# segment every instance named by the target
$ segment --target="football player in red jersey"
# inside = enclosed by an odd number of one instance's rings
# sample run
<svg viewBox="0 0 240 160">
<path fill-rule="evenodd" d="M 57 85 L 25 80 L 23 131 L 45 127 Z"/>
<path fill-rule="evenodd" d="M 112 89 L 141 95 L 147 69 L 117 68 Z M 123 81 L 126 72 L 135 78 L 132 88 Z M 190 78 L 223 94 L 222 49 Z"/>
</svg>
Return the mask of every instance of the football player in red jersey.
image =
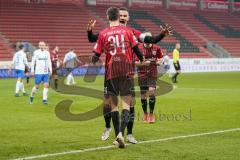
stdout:
<svg viewBox="0 0 240 160">
<path fill-rule="evenodd" d="M 138 47 L 138 44 L 134 37 L 132 30 L 124 26 L 121 26 L 119 22 L 119 9 L 114 7 L 110 7 L 107 11 L 107 16 L 109 21 L 110 27 L 107 28 L 101 31 L 99 34 L 97 42 L 94 48 L 94 56 L 92 57 L 92 61 L 94 64 L 98 61 L 101 54 L 104 53 L 106 54 L 105 65 L 105 82 L 104 86 L 105 92 L 105 96 L 108 101 L 107 105 L 111 105 L 111 115 L 114 127 L 116 138 L 120 148 L 124 148 L 125 146 L 123 135 L 124 131 L 127 126 L 130 116 L 130 107 L 132 100 L 132 90 L 134 86 L 133 80 L 134 70 L 134 52 L 140 60 L 142 62 L 144 58 Z M 119 94 L 122 100 L 122 105 L 123 109 L 121 115 L 121 124 L 119 121 L 119 117 L 117 97 Z"/>
<path fill-rule="evenodd" d="M 166 36 L 171 36 L 172 34 L 172 27 L 167 25 L 164 27 L 160 26 L 161 32 L 156 36 L 151 36 L 143 34 L 141 31 L 131 28 L 135 36 L 138 40 L 140 42 L 152 43 L 156 43 L 158 42 Z M 102 135 L 102 140 L 107 140 L 109 136 L 111 129 L 111 125 L 110 127 L 111 118 L 110 109 L 106 104 L 103 109 L 103 113 L 105 121 L 105 127 L 106 127 L 103 134 Z M 132 132 L 134 121 L 135 114 L 133 102 L 130 109 L 130 119 L 127 128 L 127 141 L 136 145 L 137 141 L 132 134 Z M 129 20 L 129 13 L 127 8 L 123 7 L 122 6 L 119 10 L 120 16 L 119 20 L 121 25 L 126 26 Z M 89 42 L 96 42 L 98 38 L 98 34 L 94 35 L 92 31 L 96 22 L 95 20 L 91 20 L 88 25 L 87 30 L 88 34 L 88 38 Z"/>
<path fill-rule="evenodd" d="M 140 31 L 136 29 L 132 28 L 130 28 L 133 32 L 138 41 L 144 43 L 142 42 L 149 43 L 157 43 L 163 39 L 163 38 L 167 36 L 171 36 L 173 31 L 172 32 L 172 27 L 168 25 L 164 26 L 166 27 L 160 26 L 161 32 L 156 36 L 150 36 L 146 35 Z M 87 27 L 88 38 L 89 42 L 96 42 L 98 38 L 98 34 L 94 35 L 92 31 L 95 25 L 96 21 L 97 20 L 90 20 Z M 119 8 L 120 13 L 120 17 L 119 20 L 121 25 L 126 26 L 130 18 L 128 9 L 124 7 L 120 7 L 122 8 Z"/>
<path fill-rule="evenodd" d="M 141 99 L 142 107 L 144 112 L 144 116 L 143 121 L 146 122 L 154 123 L 155 119 L 154 114 L 153 115 L 156 99 L 155 97 L 157 77 L 158 73 L 157 69 L 157 65 L 160 65 L 163 54 L 160 47 L 156 45 L 149 43 L 143 43 L 139 45 L 139 48 L 142 52 L 145 58 L 149 63 L 149 65 L 147 66 L 139 66 L 138 69 L 138 82 L 140 87 L 141 93 Z M 148 114 L 147 109 L 147 94 L 149 97 L 149 104 L 150 114 Z M 144 33 L 147 35 L 151 36 L 151 33 L 147 32 L 149 33 Z"/>
<path fill-rule="evenodd" d="M 61 61 L 60 61 L 58 53 L 59 51 L 59 47 L 57 46 L 56 45 L 50 53 L 50 56 L 52 64 L 52 76 L 54 80 L 54 84 L 56 91 L 58 88 L 58 79 L 57 70 L 60 65 Z"/>
</svg>

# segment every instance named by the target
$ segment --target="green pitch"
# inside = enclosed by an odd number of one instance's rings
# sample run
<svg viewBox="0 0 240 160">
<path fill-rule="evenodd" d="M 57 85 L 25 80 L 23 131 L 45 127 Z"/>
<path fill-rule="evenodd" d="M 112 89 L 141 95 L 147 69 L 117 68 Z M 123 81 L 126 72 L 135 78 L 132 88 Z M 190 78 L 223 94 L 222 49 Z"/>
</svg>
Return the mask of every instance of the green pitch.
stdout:
<svg viewBox="0 0 240 160">
<path fill-rule="evenodd" d="M 100 139 L 104 126 L 103 116 L 89 121 L 63 121 L 57 118 L 55 114 L 55 106 L 60 100 L 69 99 L 74 101 L 71 108 L 71 112 L 76 114 L 90 110 L 101 104 L 101 100 L 77 95 L 66 95 L 50 90 L 49 95 L 49 105 L 42 105 L 42 87 L 38 92 L 35 98 L 33 105 L 28 104 L 28 97 L 14 97 L 15 83 L 15 79 L 0 79 L 0 139 L 0 159 L 11 159 L 46 154 L 108 146 L 112 145 L 114 138 L 114 134 L 113 129 L 109 140 L 103 142 Z M 157 101 L 155 111 L 157 119 L 155 124 L 143 124 L 141 120 L 142 118 L 142 112 L 139 98 L 137 98 L 134 134 L 138 141 L 144 141 L 168 138 L 222 130 L 240 128 L 240 73 L 213 73 L 183 74 L 179 76 L 179 81 L 174 90 L 167 94 L 157 97 Z M 125 149 L 112 148 L 85 152 L 39 158 L 40 159 L 87 160 L 85 159 L 100 160 L 138 160 L 143 159 L 160 160 L 179 160 L 183 159 L 192 160 L 211 160 L 228 159 L 235 160 L 240 158 L 240 130 L 236 131 L 213 134 L 203 136 L 189 137 L 134 145 L 130 145 Z M 103 78 L 99 77 L 96 82 L 89 84 L 85 83 L 80 76 L 77 80 L 77 84 L 101 90 L 103 85 Z M 32 85 L 24 88 L 30 93 Z M 170 82 L 169 77 L 164 77 L 163 79 Z M 33 82 L 33 78 L 29 81 Z"/>
</svg>

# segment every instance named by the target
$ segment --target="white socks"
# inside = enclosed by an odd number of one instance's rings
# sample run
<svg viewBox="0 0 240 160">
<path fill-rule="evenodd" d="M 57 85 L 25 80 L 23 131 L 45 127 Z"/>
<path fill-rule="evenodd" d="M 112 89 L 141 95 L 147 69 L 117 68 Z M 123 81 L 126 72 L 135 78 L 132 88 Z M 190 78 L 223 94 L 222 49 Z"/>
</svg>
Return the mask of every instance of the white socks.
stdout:
<svg viewBox="0 0 240 160">
<path fill-rule="evenodd" d="M 34 86 L 32 89 L 31 95 L 29 96 L 33 97 L 37 91 L 36 87 Z"/>
<path fill-rule="evenodd" d="M 17 81 L 16 86 L 16 91 L 14 92 L 19 93 L 19 90 L 23 92 L 24 94 L 25 92 L 24 86 L 23 82 Z"/>
<path fill-rule="evenodd" d="M 25 92 L 25 90 L 23 82 L 21 82 L 20 85 L 20 89 L 24 94 Z"/>
<path fill-rule="evenodd" d="M 44 86 L 43 91 L 43 100 L 47 100 L 48 96 L 48 88 L 45 88 Z M 34 86 L 32 89 L 32 91 L 30 97 L 34 97 L 34 96 L 37 91 L 36 87 Z"/>
<path fill-rule="evenodd" d="M 69 85 L 70 85 L 70 81 L 71 77 L 70 75 L 71 73 L 67 76 L 67 80 L 66 84 Z"/>
<path fill-rule="evenodd" d="M 72 73 L 69 73 L 68 77 L 67 75 L 67 80 L 66 84 L 69 85 L 75 84 L 75 81 Z"/>
<path fill-rule="evenodd" d="M 21 82 L 19 81 L 17 81 L 16 86 L 16 88 L 15 93 L 19 93 L 20 87 Z"/>
<path fill-rule="evenodd" d="M 47 100 L 48 94 L 48 88 L 44 88 L 43 91 L 43 100 Z"/>
</svg>

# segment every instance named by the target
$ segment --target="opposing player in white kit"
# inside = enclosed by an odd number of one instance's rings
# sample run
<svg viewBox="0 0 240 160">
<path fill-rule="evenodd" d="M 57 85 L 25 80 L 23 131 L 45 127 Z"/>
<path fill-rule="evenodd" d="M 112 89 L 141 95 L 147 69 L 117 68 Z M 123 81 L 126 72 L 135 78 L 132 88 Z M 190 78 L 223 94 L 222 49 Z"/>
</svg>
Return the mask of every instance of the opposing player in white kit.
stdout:
<svg viewBox="0 0 240 160">
<path fill-rule="evenodd" d="M 169 75 L 169 77 L 171 77 L 170 68 L 170 59 L 168 55 L 170 54 L 167 52 L 166 51 L 165 57 L 164 55 L 162 62 L 163 67 L 163 71 L 164 75 L 165 73 Z"/>
<path fill-rule="evenodd" d="M 81 63 L 81 62 L 78 58 L 73 49 L 70 49 L 68 53 L 65 56 L 63 62 L 64 67 L 69 71 L 67 72 L 70 72 L 67 77 L 67 81 L 66 84 L 68 85 L 72 85 L 76 84 L 76 83 L 73 76 L 72 71 L 75 67 L 76 65 Z"/>
<path fill-rule="evenodd" d="M 16 72 L 17 78 L 15 94 L 16 97 L 19 97 L 19 90 L 21 90 L 22 91 L 24 96 L 27 96 L 27 93 L 25 92 L 24 85 L 22 81 L 22 80 L 24 77 L 25 66 L 26 67 L 28 67 L 27 61 L 26 54 L 24 51 L 24 47 L 21 43 L 19 46 L 19 48 L 20 50 L 14 54 L 14 56 L 12 62 L 12 66 L 14 66 Z"/>
<path fill-rule="evenodd" d="M 39 87 L 40 83 L 42 82 L 44 83 L 43 96 L 43 103 L 46 104 L 47 104 L 48 91 L 49 85 L 49 75 L 53 74 L 52 73 L 52 66 L 50 57 L 50 53 L 46 50 L 45 51 L 45 46 L 46 46 L 45 42 L 39 42 L 39 49 L 35 51 L 34 50 L 34 55 L 32 59 L 31 72 L 32 76 L 34 73 L 35 81 L 35 85 L 32 89 L 32 91 L 30 97 L 30 104 L 34 103 L 33 102 L 34 96 Z"/>
</svg>

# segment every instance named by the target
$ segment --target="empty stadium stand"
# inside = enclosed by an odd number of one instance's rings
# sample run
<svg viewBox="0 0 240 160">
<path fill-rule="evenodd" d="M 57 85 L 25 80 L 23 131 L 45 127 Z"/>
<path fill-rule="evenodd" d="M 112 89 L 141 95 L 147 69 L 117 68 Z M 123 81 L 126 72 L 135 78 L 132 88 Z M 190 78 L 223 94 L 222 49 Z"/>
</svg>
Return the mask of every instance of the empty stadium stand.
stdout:
<svg viewBox="0 0 240 160">
<path fill-rule="evenodd" d="M 130 19 L 129 26 L 137 29 L 144 32 L 145 31 L 150 31 L 154 34 L 160 33 L 159 32 L 160 25 L 162 25 L 171 24 L 174 28 L 174 33 L 173 37 L 169 37 L 160 42 L 159 44 L 162 48 L 164 50 L 171 53 L 173 50 L 175 46 L 176 42 L 180 42 L 182 47 L 181 49 L 181 53 L 182 57 L 192 58 L 193 57 L 210 57 L 214 56 L 210 53 L 203 47 L 206 43 L 197 36 L 196 36 L 194 31 L 194 34 L 189 31 L 186 27 L 181 24 L 172 17 L 165 13 L 167 11 L 155 9 L 148 10 L 130 9 Z M 103 19 L 107 24 L 106 19 L 106 14 L 105 14 L 107 7 L 89 7 L 89 11 L 90 10 Z"/>
<path fill-rule="evenodd" d="M 14 50 L 13 49 L 12 50 L 13 46 L 10 46 L 9 42 L 5 39 L 5 37 L 1 35 L 1 32 L 0 34 L 0 60 L 7 60 L 12 59 Z"/>
<path fill-rule="evenodd" d="M 173 10 L 169 12 L 173 15 L 173 16 L 182 21 L 192 28 L 195 31 L 206 39 L 210 41 L 214 42 L 221 46 L 225 49 L 230 53 L 232 57 L 239 57 L 240 55 L 240 47 L 238 44 L 240 39 L 239 34 L 240 30 L 240 26 L 239 19 L 227 13 L 216 12 L 198 11 L 181 11 Z"/>
<path fill-rule="evenodd" d="M 107 7 L 101 6 L 96 7 L 84 6 L 85 7 L 69 3 L 58 4 L 56 0 L 52 0 L 52 4 L 44 4 L 32 3 L 28 4 L 22 3 L 5 3 L 6 1 L 0 0 L 0 60 L 10 60 L 14 51 L 13 47 L 16 42 L 28 41 L 37 47 L 38 41 L 45 41 L 52 47 L 56 45 L 60 47 L 60 51 L 61 57 L 71 48 L 75 49 L 76 53 L 80 56 L 88 58 L 91 53 L 94 44 L 89 43 L 87 39 L 86 26 L 90 19 L 96 19 L 97 23 L 94 32 L 96 33 L 107 26 L 106 15 L 106 11 Z M 163 50 L 171 53 L 174 47 L 176 42 L 180 42 L 182 47 L 181 52 L 182 57 L 191 58 L 214 57 L 205 47 L 209 41 L 215 42 L 228 51 L 232 57 L 240 57 L 240 45 L 238 45 L 240 37 L 240 31 L 239 14 L 232 14 L 218 12 L 181 10 L 147 9 L 130 8 L 130 19 L 129 26 L 144 31 L 150 31 L 154 34 L 159 33 L 159 25 L 171 24 L 174 29 L 174 35 L 165 39 L 159 43 Z"/>
<path fill-rule="evenodd" d="M 91 19 L 91 13 L 82 8 L 69 4 L 70 5 L 65 4 L 61 5 L 57 4 L 20 4 L 22 3 L 9 4 L 1 3 L 0 26 L 0 31 L 2 36 L 9 40 L 10 45 L 12 45 L 19 41 L 27 41 L 37 46 L 39 41 L 45 41 L 52 47 L 56 45 L 60 46 L 60 52 L 62 56 L 67 52 L 69 48 L 73 48 L 79 55 L 85 55 L 91 53 L 93 45 L 88 42 L 86 34 L 86 25 L 90 18 Z M 103 28 L 99 22 L 95 29 Z M 0 58 L 3 59 L 5 55 L 0 53 Z M 96 20 L 96 17 L 92 18 Z"/>
</svg>

